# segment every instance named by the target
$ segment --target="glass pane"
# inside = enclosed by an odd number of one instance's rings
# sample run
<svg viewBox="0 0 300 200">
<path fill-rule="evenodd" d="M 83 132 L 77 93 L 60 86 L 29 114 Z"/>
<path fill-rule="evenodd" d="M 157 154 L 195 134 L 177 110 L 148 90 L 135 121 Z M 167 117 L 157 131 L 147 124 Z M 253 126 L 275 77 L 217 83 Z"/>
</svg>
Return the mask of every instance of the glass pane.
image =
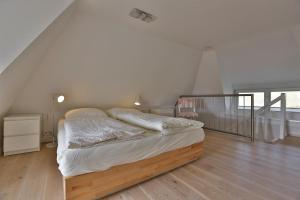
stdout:
<svg viewBox="0 0 300 200">
<path fill-rule="evenodd" d="M 254 96 L 254 107 L 260 107 L 264 106 L 264 92 L 248 92 L 246 93 L 238 93 L 241 94 L 253 94 Z M 246 107 L 250 107 L 251 105 L 251 98 L 249 97 L 239 97 L 239 106 Z"/>
<path fill-rule="evenodd" d="M 287 108 L 294 109 L 299 109 L 300 107 L 300 91 L 282 91 L 280 92 L 271 92 L 271 100 L 273 100 L 281 95 L 281 93 L 286 93 L 286 102 Z M 275 107 L 279 108 L 280 106 L 280 102 L 279 102 L 275 104 L 271 107 Z"/>
<path fill-rule="evenodd" d="M 271 101 L 272 101 L 281 95 L 282 92 L 271 92 Z M 280 108 L 280 102 L 277 102 L 277 103 L 271 106 L 273 108 Z"/>
</svg>

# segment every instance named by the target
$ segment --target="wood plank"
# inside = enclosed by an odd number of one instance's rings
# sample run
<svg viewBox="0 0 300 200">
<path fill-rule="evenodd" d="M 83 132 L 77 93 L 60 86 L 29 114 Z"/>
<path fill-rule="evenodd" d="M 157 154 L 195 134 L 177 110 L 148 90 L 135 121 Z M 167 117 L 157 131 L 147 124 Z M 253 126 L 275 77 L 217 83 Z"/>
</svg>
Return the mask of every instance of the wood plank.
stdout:
<svg viewBox="0 0 300 200">
<path fill-rule="evenodd" d="M 205 199 L 202 194 L 200 194 L 197 190 L 197 192 L 193 190 L 189 187 L 176 179 L 175 177 L 170 174 L 165 174 L 167 175 L 162 176 L 157 179 L 159 181 L 163 184 L 168 188 L 170 192 L 175 193 L 178 198 L 178 199 L 193 200 L 197 199 L 198 200 L 205 200 Z M 143 183 L 142 186 L 143 188 Z"/>
<path fill-rule="evenodd" d="M 23 183 L 26 179 L 26 174 L 29 168 L 33 158 L 27 155 L 18 155 L 16 156 L 8 156 L 3 159 L 2 158 L 0 163 L 2 163 L 0 169 L 0 199 L 18 199 L 19 197 L 19 192 L 21 192 L 22 185 Z"/>
<path fill-rule="evenodd" d="M 244 188 L 246 188 L 251 191 L 254 191 L 261 196 L 266 199 L 280 200 L 285 199 L 296 198 L 300 193 L 300 191 L 293 190 L 293 189 L 277 182 L 271 181 L 267 179 L 263 176 L 258 176 L 255 174 L 248 171 L 244 168 L 240 168 L 236 166 L 231 165 L 230 163 L 226 164 L 223 160 L 216 158 L 212 158 L 210 157 L 196 162 L 191 165 L 208 173 L 211 173 L 219 177 L 221 177 L 231 182 L 235 183 Z"/>
<path fill-rule="evenodd" d="M 275 181 L 284 182 L 289 185 L 296 185 L 299 181 L 299 172 L 289 169 L 287 169 L 286 162 L 287 161 L 281 162 L 281 167 L 277 165 L 276 166 L 271 163 L 273 162 L 269 162 L 267 158 L 263 159 L 263 157 L 259 158 L 261 159 L 256 159 L 256 157 L 255 152 L 254 152 L 248 156 L 242 152 L 228 149 L 221 148 L 220 149 L 218 145 L 211 145 L 210 147 L 206 147 L 207 149 L 208 150 L 213 151 L 217 151 L 218 155 L 215 156 L 221 158 L 219 159 L 224 159 L 225 157 L 230 158 L 233 163 L 243 168 L 250 168 L 250 170 L 254 171 L 258 174 L 262 176 L 266 176 L 271 177 Z M 276 175 L 281 174 L 282 176 L 278 176 Z M 232 153 L 235 152 L 234 154 Z"/>
<path fill-rule="evenodd" d="M 212 185 L 217 189 L 215 190 L 219 190 L 225 194 L 231 196 L 232 200 L 233 199 L 240 196 L 244 196 L 243 198 L 244 200 L 263 199 L 255 193 L 253 193 L 246 188 L 241 186 L 222 177 L 216 175 L 212 173 L 209 173 L 198 168 L 196 168 L 192 166 L 186 166 L 186 168 L 182 169 L 189 173 L 189 174 L 193 175 L 197 177 L 201 177 L 201 181 L 205 182 L 208 185 Z"/>
<path fill-rule="evenodd" d="M 154 200 L 158 196 L 163 196 L 168 200 L 172 200 L 175 193 L 177 199 L 189 200 L 207 200 L 246 199 L 251 196 L 255 199 L 278 200 L 284 199 L 289 200 L 300 200 L 300 189 L 299 191 L 300 180 L 298 171 L 296 167 L 300 166 L 300 138 L 289 137 L 284 141 L 274 144 L 269 144 L 258 142 L 252 144 L 240 138 L 225 134 L 221 134 L 213 131 L 206 131 L 207 135 L 203 145 L 203 154 L 200 159 L 173 171 L 104 198 L 106 200 Z M 0 157 L 0 200 L 63 200 L 62 181 L 62 177 L 57 168 L 56 157 L 56 150 L 43 147 L 41 152 L 30 153 L 5 157 Z M 232 184 L 229 186 L 223 185 L 228 183 Z M 236 187 L 238 191 L 233 191 Z M 246 191 L 244 194 L 240 191 Z M 234 195 L 240 195 L 238 198 Z M 31 184 L 34 180 L 33 186 Z"/>
<path fill-rule="evenodd" d="M 179 200 L 183 198 L 179 198 L 181 197 L 177 195 L 177 192 L 175 192 L 168 187 L 166 186 L 168 185 L 164 184 L 157 179 L 154 179 L 141 184 L 141 186 L 146 193 L 153 199 L 158 200 L 163 200 L 168 199 Z"/>
</svg>

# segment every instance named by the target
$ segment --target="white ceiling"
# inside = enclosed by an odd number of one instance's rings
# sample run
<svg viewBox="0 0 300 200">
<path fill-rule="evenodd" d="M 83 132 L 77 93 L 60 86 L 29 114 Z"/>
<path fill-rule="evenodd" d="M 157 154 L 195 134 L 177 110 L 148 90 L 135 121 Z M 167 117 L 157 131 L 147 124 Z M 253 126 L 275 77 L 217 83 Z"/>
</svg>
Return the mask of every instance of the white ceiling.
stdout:
<svg viewBox="0 0 300 200">
<path fill-rule="evenodd" d="M 79 4 L 81 11 L 100 17 L 105 17 L 125 23 L 134 28 L 143 30 L 167 39 L 176 41 L 189 46 L 200 48 L 211 45 L 217 45 L 224 42 L 238 39 L 249 35 L 272 30 L 299 23 L 300 21 L 300 1 L 296 0 L 80 0 Z M 132 8 L 138 8 L 148 12 L 158 17 L 156 21 L 148 24 L 129 17 L 128 14 Z"/>
</svg>

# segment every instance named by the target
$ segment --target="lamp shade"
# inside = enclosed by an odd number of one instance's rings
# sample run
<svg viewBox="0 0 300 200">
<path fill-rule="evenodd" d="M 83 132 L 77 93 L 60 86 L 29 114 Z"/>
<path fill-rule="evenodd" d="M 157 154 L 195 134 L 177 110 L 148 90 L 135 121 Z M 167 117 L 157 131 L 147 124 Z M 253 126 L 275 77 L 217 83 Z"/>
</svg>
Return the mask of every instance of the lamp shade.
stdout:
<svg viewBox="0 0 300 200">
<path fill-rule="evenodd" d="M 65 98 L 64 95 L 60 95 L 58 96 L 57 97 L 57 102 L 60 103 L 64 102 Z"/>
</svg>

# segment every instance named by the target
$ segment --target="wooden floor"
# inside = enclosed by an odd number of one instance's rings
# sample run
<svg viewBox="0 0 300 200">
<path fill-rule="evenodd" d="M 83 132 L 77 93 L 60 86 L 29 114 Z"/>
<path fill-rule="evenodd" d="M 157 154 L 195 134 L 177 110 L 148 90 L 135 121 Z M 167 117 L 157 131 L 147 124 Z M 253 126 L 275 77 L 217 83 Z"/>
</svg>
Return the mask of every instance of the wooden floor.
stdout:
<svg viewBox="0 0 300 200">
<path fill-rule="evenodd" d="M 197 161 L 169 173 L 108 197 L 106 200 L 141 200 L 145 199 L 154 200 L 174 200 L 178 199 L 197 200 L 233 200 L 237 199 L 252 200 L 259 200 L 264 199 L 277 200 L 300 199 L 300 139 L 296 138 L 288 138 L 285 142 L 276 144 L 268 144 L 257 142 L 254 144 L 237 139 L 234 137 L 213 132 L 205 131 L 208 133 L 204 145 L 204 153 L 203 158 Z M 0 200 L 59 200 L 63 198 L 61 175 L 57 169 L 55 150 L 44 149 L 40 152 L 0 158 Z"/>
</svg>

